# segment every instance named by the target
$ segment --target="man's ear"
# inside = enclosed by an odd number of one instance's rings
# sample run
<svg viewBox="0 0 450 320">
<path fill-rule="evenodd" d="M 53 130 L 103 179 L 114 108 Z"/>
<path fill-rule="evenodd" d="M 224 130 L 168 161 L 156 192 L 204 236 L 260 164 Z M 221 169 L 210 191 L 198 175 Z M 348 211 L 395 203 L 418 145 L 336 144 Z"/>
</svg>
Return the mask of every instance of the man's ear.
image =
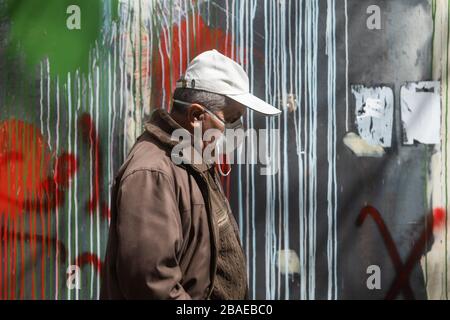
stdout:
<svg viewBox="0 0 450 320">
<path fill-rule="evenodd" d="M 193 103 L 188 109 L 187 112 L 187 119 L 190 125 L 190 126 L 194 127 L 194 123 L 198 121 L 202 121 L 204 118 L 204 111 L 202 107 L 198 104 Z"/>
</svg>

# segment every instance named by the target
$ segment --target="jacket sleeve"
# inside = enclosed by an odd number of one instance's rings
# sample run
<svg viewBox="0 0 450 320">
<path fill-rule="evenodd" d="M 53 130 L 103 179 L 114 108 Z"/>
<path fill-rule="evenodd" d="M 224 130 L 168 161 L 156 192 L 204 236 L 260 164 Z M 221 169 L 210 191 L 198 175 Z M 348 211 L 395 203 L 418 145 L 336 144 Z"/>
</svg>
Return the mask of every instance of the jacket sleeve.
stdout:
<svg viewBox="0 0 450 320">
<path fill-rule="evenodd" d="M 139 170 L 129 175 L 122 181 L 117 198 L 118 214 L 117 228 L 118 248 L 116 266 L 119 286 L 126 299 L 191 299 L 180 283 L 182 277 L 182 273 L 178 263 L 177 254 L 182 242 L 182 231 L 180 214 L 173 183 L 164 173 L 148 170 Z"/>
</svg>

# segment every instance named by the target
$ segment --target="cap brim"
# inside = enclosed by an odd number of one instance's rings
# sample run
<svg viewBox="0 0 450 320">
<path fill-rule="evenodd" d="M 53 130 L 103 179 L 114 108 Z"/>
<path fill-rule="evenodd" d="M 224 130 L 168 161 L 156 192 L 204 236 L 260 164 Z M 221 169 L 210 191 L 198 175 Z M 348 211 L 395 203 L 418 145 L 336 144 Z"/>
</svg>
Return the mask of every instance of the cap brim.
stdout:
<svg viewBox="0 0 450 320">
<path fill-rule="evenodd" d="M 281 114 L 282 111 L 276 108 L 255 96 L 249 93 L 244 94 L 232 95 L 225 95 L 235 101 L 245 106 L 250 109 L 268 116 L 273 116 Z"/>
</svg>

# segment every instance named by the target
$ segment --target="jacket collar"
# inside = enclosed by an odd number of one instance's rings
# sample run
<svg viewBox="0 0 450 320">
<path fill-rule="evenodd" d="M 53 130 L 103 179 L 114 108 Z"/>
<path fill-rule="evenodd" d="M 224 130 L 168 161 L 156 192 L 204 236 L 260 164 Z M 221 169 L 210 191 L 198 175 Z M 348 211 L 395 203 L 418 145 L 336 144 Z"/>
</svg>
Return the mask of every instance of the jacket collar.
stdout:
<svg viewBox="0 0 450 320">
<path fill-rule="evenodd" d="M 173 131 L 178 129 L 185 130 L 187 135 L 188 133 L 191 137 L 191 141 L 193 141 L 193 137 L 192 134 L 182 127 L 163 109 L 156 109 L 152 114 L 150 119 L 145 125 L 145 129 L 147 133 L 155 139 L 159 141 L 166 149 L 171 150 L 180 142 L 173 140 L 171 136 Z M 202 162 L 202 164 L 192 164 L 184 163 L 184 166 L 189 166 L 197 171 L 202 172 L 206 172 L 213 166 Z M 193 152 L 197 152 L 192 146 Z"/>
</svg>

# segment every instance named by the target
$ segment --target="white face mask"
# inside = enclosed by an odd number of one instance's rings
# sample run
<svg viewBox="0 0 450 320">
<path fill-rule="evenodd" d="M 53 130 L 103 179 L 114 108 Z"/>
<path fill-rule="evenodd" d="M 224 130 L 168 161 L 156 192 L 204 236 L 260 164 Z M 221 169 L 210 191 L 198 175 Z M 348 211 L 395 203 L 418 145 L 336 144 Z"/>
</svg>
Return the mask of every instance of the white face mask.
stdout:
<svg viewBox="0 0 450 320">
<path fill-rule="evenodd" d="M 225 132 L 221 134 L 218 138 L 214 143 L 214 161 L 217 165 L 219 171 L 222 176 L 228 176 L 231 172 L 231 167 L 227 160 L 232 152 L 242 143 L 241 139 L 234 139 L 234 134 L 232 139 L 227 138 L 227 134 L 232 134 L 236 130 L 243 129 L 243 119 L 241 116 L 232 123 L 228 123 L 223 120 L 211 111 L 206 108 L 202 108 L 209 114 L 218 121 L 222 123 L 225 128 Z M 174 99 L 173 102 L 186 106 L 188 106 L 193 104 L 179 100 Z M 193 126 L 201 126 L 201 124 L 196 122 Z M 204 145 L 202 141 L 200 148 L 202 151 Z M 224 171 L 222 167 L 226 167 L 228 168 Z"/>
</svg>

